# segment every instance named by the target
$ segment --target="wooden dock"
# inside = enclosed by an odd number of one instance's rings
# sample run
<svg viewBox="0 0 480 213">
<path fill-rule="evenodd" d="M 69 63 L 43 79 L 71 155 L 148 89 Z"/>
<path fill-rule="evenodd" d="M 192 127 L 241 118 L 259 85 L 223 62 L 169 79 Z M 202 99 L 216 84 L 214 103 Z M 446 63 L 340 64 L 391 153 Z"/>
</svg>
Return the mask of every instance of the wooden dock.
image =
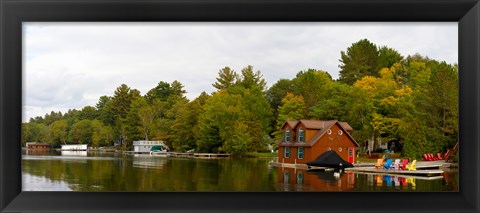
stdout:
<svg viewBox="0 0 480 213">
<path fill-rule="evenodd" d="M 369 163 L 353 164 L 356 166 L 352 168 L 345 168 L 344 171 L 349 171 L 361 173 L 378 174 L 388 174 L 397 176 L 412 177 L 426 178 L 428 179 L 443 178 L 442 174 L 445 172 L 441 168 L 449 167 L 452 165 L 443 161 L 439 161 L 431 162 L 433 161 L 425 162 L 421 161 L 416 164 L 416 170 L 412 171 L 404 170 L 398 170 L 392 169 L 388 170 L 382 169 L 378 169 L 374 167 L 374 163 Z M 290 164 L 278 162 L 271 162 L 270 165 L 275 167 L 288 168 L 305 169 L 309 171 L 331 171 L 331 168 L 323 167 L 309 167 L 305 164 Z"/>
<path fill-rule="evenodd" d="M 144 154 L 148 154 L 151 152 L 143 152 L 129 151 L 122 151 L 123 154 L 132 155 Z"/>
<path fill-rule="evenodd" d="M 450 167 L 451 165 L 452 164 L 441 162 L 417 162 L 416 168 L 417 170 L 432 169 L 438 169 L 442 167 Z M 375 163 L 355 163 L 357 164 L 353 164 L 355 168 L 362 167 L 374 167 Z"/>
<path fill-rule="evenodd" d="M 286 163 L 274 162 L 270 162 L 270 166 L 284 168 L 289 168 L 304 169 L 308 169 L 308 166 L 305 164 L 292 164 Z"/>
<path fill-rule="evenodd" d="M 220 158 L 229 158 L 231 154 L 217 153 L 191 153 L 171 152 L 142 152 L 126 151 L 121 152 L 128 155 L 148 155 L 158 157 L 168 157 L 189 158 L 203 158 L 207 159 Z"/>
<path fill-rule="evenodd" d="M 196 158 L 226 158 L 230 157 L 230 154 L 213 153 L 193 153 L 193 156 Z"/>
<path fill-rule="evenodd" d="M 368 173 L 386 174 L 401 175 L 423 176 L 431 177 L 432 176 L 441 176 L 444 172 L 444 171 L 436 169 L 437 170 L 427 170 L 429 169 L 423 170 L 418 170 L 418 166 L 416 170 L 411 171 L 407 170 L 402 170 L 388 169 L 390 170 L 382 169 L 378 169 L 374 167 L 353 167 L 351 168 L 346 168 L 345 171 L 363 172 Z"/>
<path fill-rule="evenodd" d="M 171 152 L 167 152 L 167 157 L 179 157 L 188 158 L 192 158 L 194 157 L 193 153 L 187 153 Z"/>
<path fill-rule="evenodd" d="M 441 179 L 445 178 L 441 175 L 437 176 L 421 176 L 417 175 L 399 174 L 386 174 L 388 175 L 396 177 L 411 178 L 422 180 L 432 180 Z M 383 173 L 378 173 L 366 172 L 354 171 L 354 172 L 359 174 L 374 175 L 386 175 Z"/>
<path fill-rule="evenodd" d="M 416 169 L 419 170 L 426 170 L 433 169 L 437 170 L 443 166 L 442 164 L 423 164 L 425 165 L 419 164 L 421 165 L 416 165 Z"/>
<path fill-rule="evenodd" d="M 208 158 L 206 159 L 215 158 L 226 158 L 230 157 L 230 154 L 214 153 L 193 153 L 171 152 L 167 152 L 163 153 L 152 153 L 153 156 L 169 157 L 186 158 Z"/>
</svg>

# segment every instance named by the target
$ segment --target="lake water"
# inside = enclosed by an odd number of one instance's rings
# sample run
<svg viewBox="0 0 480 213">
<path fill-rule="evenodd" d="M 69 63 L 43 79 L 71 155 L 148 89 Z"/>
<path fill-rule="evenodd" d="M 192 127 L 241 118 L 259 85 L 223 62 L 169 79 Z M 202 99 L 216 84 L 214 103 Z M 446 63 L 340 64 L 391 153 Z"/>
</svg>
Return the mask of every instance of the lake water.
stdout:
<svg viewBox="0 0 480 213">
<path fill-rule="evenodd" d="M 22 155 L 22 172 L 23 182 L 22 187 L 24 191 L 436 191 L 445 191 L 454 192 L 458 191 L 458 170 L 447 171 L 441 176 L 435 179 L 414 178 L 402 176 L 379 175 L 344 172 L 338 175 L 333 172 L 311 172 L 299 169 L 270 167 L 269 163 L 273 158 L 212 159 L 174 158 L 124 155 L 103 153 L 69 152 L 62 153 L 53 151 L 48 153 L 35 153 L 35 155 Z"/>
</svg>

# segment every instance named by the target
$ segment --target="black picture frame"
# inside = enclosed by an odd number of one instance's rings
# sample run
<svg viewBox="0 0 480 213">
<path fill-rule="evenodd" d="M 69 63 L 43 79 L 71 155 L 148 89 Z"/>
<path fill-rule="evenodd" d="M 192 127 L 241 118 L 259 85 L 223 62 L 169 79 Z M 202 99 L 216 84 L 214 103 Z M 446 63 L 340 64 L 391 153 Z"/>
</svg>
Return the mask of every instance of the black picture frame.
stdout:
<svg viewBox="0 0 480 213">
<path fill-rule="evenodd" d="M 1 48 L 0 67 L 0 212 L 7 212 L 479 212 L 479 142 L 480 102 L 479 97 L 480 69 L 480 6 L 478 0 L 275 0 L 97 0 L 0 0 L 0 44 Z M 308 21 L 373 21 L 388 22 L 392 21 L 413 22 L 458 22 L 459 30 L 459 117 L 460 163 L 459 192 L 426 193 L 346 192 L 240 192 L 236 193 L 218 192 L 47 192 L 21 192 L 21 149 L 20 145 L 22 110 L 22 21 L 69 22 L 87 21 L 91 22 L 148 21 L 192 21 L 196 22 L 209 21 L 239 22 L 264 21 L 271 22 L 286 21 L 291 22 Z"/>
</svg>

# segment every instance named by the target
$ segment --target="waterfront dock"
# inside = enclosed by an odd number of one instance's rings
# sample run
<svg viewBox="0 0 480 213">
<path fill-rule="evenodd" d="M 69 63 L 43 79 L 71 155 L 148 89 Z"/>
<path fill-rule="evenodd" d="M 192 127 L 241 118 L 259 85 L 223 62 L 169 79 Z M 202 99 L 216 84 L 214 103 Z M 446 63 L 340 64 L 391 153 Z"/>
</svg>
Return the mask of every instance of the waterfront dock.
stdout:
<svg viewBox="0 0 480 213">
<path fill-rule="evenodd" d="M 214 153 L 195 153 L 193 154 L 195 158 L 226 158 L 230 157 L 230 154 Z"/>
<path fill-rule="evenodd" d="M 230 154 L 218 153 L 189 153 L 171 152 L 167 152 L 167 157 L 171 157 L 190 158 L 226 158 L 230 157 Z"/>
<path fill-rule="evenodd" d="M 397 177 L 408 178 L 412 178 L 422 180 L 432 180 L 441 179 L 445 178 L 441 175 L 435 176 L 422 176 L 418 175 L 400 174 L 387 174 L 387 175 L 391 175 Z M 358 174 L 375 175 L 385 175 L 385 174 L 378 173 L 366 172 L 356 171 L 354 172 Z M 352 172 L 351 170 L 350 172 Z"/>
<path fill-rule="evenodd" d="M 445 168 L 452 167 L 452 164 L 444 161 L 443 159 L 438 161 L 417 161 L 416 170 L 411 171 L 407 170 L 385 169 L 378 169 L 374 167 L 374 162 L 370 165 L 366 164 L 356 165 L 352 168 L 346 168 L 345 171 L 351 171 L 368 173 L 387 174 L 401 175 L 424 176 L 431 177 L 436 176 L 440 176 L 445 172 L 440 168 Z"/>
<path fill-rule="evenodd" d="M 416 165 L 416 169 L 418 170 L 427 169 L 438 169 L 442 167 L 455 167 L 455 164 L 446 162 L 444 160 L 441 160 L 437 161 L 417 161 Z M 362 167 L 374 167 L 375 163 L 371 162 L 373 163 L 355 163 L 353 164 L 355 168 Z"/>
<path fill-rule="evenodd" d="M 293 164 L 277 162 L 272 161 L 271 163 L 270 161 L 270 166 L 276 167 L 287 168 L 306 169 L 308 169 L 308 165 L 304 164 Z"/>
<path fill-rule="evenodd" d="M 403 175 L 424 176 L 429 176 L 427 177 L 436 176 L 440 176 L 442 175 L 444 171 L 438 169 L 432 170 L 415 170 L 411 171 L 407 170 L 385 169 L 378 169 L 374 167 L 353 167 L 351 168 L 345 168 L 345 171 L 349 171 L 360 172 L 368 173 L 389 174 L 396 175 L 400 174 Z"/>
<path fill-rule="evenodd" d="M 217 153 L 198 153 L 178 152 L 151 152 L 153 153 L 147 152 L 146 152 L 124 151 L 123 153 L 130 155 L 149 155 L 159 157 L 167 157 L 188 158 L 204 158 L 208 159 L 217 158 L 229 158 L 231 154 Z"/>
<path fill-rule="evenodd" d="M 388 174 L 399 176 L 402 175 L 408 177 L 426 177 L 430 178 L 439 177 L 444 173 L 443 169 L 454 167 L 456 166 L 456 164 L 448 163 L 443 160 L 438 161 L 417 161 L 416 170 L 410 171 L 406 170 L 384 169 L 378 169 L 374 167 L 374 163 L 357 163 L 351 168 L 345 168 L 345 171 L 351 171 L 359 173 Z M 289 168 L 304 169 L 310 171 L 329 171 L 333 168 L 321 167 L 310 167 L 305 164 L 292 164 L 277 162 L 271 162 L 270 165 L 276 167 L 285 168 Z"/>
<path fill-rule="evenodd" d="M 188 158 L 192 158 L 194 157 L 194 153 L 189 153 L 173 152 L 167 152 L 167 157 L 179 157 Z"/>
</svg>

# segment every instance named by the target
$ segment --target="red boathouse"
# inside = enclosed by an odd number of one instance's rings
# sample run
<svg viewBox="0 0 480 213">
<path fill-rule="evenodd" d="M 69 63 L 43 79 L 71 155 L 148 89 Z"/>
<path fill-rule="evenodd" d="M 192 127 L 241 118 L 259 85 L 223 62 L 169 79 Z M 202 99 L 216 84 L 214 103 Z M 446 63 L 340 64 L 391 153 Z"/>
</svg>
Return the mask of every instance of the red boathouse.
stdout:
<svg viewBox="0 0 480 213">
<path fill-rule="evenodd" d="M 351 163 L 355 163 L 356 153 L 356 147 L 360 147 L 351 135 L 353 129 L 348 123 L 335 120 L 313 120 L 299 119 L 301 120 L 288 121 L 284 123 L 282 127 L 283 131 L 283 138 L 278 144 L 278 160 L 280 163 L 303 164 L 314 160 L 323 153 L 329 150 L 334 150 L 343 159 Z"/>
</svg>

